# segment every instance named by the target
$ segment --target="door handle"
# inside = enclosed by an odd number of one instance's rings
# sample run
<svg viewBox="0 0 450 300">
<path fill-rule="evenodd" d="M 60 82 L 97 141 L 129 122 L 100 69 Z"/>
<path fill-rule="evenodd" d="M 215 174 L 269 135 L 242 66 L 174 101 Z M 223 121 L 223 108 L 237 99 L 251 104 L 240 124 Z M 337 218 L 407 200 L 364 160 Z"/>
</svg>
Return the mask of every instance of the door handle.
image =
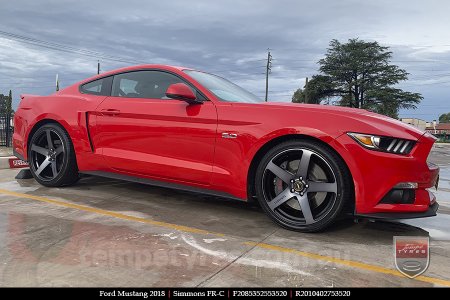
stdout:
<svg viewBox="0 0 450 300">
<path fill-rule="evenodd" d="M 120 110 L 114 109 L 102 109 L 101 111 L 102 115 L 109 116 L 115 116 L 119 114 L 120 114 Z"/>
</svg>

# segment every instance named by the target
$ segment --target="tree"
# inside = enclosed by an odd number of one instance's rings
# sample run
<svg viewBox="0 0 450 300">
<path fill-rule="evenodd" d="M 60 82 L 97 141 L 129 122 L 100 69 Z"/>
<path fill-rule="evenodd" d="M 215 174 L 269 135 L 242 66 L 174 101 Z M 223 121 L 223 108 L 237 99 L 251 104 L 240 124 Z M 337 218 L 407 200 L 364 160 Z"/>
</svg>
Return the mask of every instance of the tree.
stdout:
<svg viewBox="0 0 450 300">
<path fill-rule="evenodd" d="M 329 77 L 321 75 L 314 75 L 311 80 L 307 81 L 303 89 L 298 89 L 294 94 L 292 98 L 292 102 L 297 103 L 302 103 L 319 104 L 324 101 L 329 102 L 329 93 L 333 91 L 333 83 Z"/>
<path fill-rule="evenodd" d="M 381 46 L 376 42 L 367 42 L 357 39 L 350 39 L 347 43 L 343 44 L 336 40 L 332 40 L 324 58 L 318 61 L 320 74 L 313 76 L 308 85 L 307 94 L 308 92 L 309 103 L 329 103 L 345 106 L 367 109 L 393 117 L 397 117 L 399 108 L 412 109 L 424 98 L 418 93 L 407 92 L 394 87 L 397 83 L 406 80 L 408 73 L 397 66 L 389 63 L 393 53 L 388 51 L 388 47 Z"/>
<path fill-rule="evenodd" d="M 10 89 L 9 94 L 9 96 L 8 96 L 1 94 L 0 95 L 0 115 L 8 115 L 12 113 L 13 112 L 12 107 L 12 92 Z"/>
<path fill-rule="evenodd" d="M 6 113 L 7 99 L 8 97 L 2 94 L 0 94 L 0 115 L 5 115 Z"/>
<path fill-rule="evenodd" d="M 292 102 L 295 103 L 305 103 L 305 95 L 302 89 L 300 88 L 294 92 L 294 93 L 292 97 Z"/>
<path fill-rule="evenodd" d="M 443 114 L 439 116 L 439 123 L 450 123 L 450 111 L 449 113 Z"/>
<path fill-rule="evenodd" d="M 13 91 L 9 90 L 9 95 L 7 99 L 6 100 L 6 112 L 9 116 L 12 112 L 12 92 Z"/>
</svg>

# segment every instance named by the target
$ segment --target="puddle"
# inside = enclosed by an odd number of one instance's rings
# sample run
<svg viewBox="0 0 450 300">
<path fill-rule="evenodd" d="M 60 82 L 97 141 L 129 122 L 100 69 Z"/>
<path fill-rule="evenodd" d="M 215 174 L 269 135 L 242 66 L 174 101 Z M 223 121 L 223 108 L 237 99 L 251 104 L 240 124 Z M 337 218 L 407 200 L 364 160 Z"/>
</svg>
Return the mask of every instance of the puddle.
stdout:
<svg viewBox="0 0 450 300">
<path fill-rule="evenodd" d="M 440 166 L 440 178 L 442 179 L 446 179 L 448 182 L 450 179 L 450 166 Z"/>
<path fill-rule="evenodd" d="M 35 181 L 28 181 L 22 180 L 18 181 L 14 180 L 12 181 L 4 182 L 0 183 L 0 188 L 3 189 L 16 192 L 23 193 L 32 192 L 37 190 L 42 186 L 37 186 Z"/>
<path fill-rule="evenodd" d="M 418 219 L 403 220 L 401 223 L 407 224 L 413 226 L 418 227 L 428 232 L 431 239 L 438 240 L 444 240 L 446 241 L 450 240 L 450 232 L 449 228 L 450 222 L 450 215 L 446 214 L 439 214 L 434 217 Z"/>
<path fill-rule="evenodd" d="M 2 245 L 6 244 L 6 233 L 7 235 L 6 231 L 8 219 L 6 214 L 4 213 L 0 213 L 0 245 Z"/>
<path fill-rule="evenodd" d="M 215 238 L 213 239 L 203 239 L 204 242 L 209 244 L 217 241 L 219 242 L 223 242 L 228 240 L 221 238 Z"/>
<path fill-rule="evenodd" d="M 431 239 L 438 240 L 450 240 L 450 214 L 441 213 L 440 214 L 438 210 L 438 215 L 434 217 L 427 218 L 406 220 L 402 221 L 402 223 L 421 228 L 422 229 L 428 231 Z M 450 208 L 450 166 L 440 166 L 440 177 L 439 186 L 438 190 L 430 189 L 436 196 L 436 198 L 440 206 Z"/>
</svg>

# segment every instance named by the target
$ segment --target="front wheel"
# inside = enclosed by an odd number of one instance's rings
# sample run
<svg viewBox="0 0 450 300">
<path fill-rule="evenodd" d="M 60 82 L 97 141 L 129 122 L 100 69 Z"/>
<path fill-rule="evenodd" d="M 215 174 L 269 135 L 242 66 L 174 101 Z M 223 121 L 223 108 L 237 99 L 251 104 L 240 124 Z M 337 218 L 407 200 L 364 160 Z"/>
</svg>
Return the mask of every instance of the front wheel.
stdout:
<svg viewBox="0 0 450 300">
<path fill-rule="evenodd" d="M 42 126 L 33 134 L 29 146 L 28 158 L 31 172 L 36 181 L 45 186 L 56 187 L 70 185 L 76 182 L 79 178 L 75 154 L 71 139 L 65 130 L 59 125 L 54 123 L 50 123 Z"/>
<path fill-rule="evenodd" d="M 288 229 L 304 232 L 314 232 L 322 230 L 333 223 L 341 213 L 346 202 L 351 201 L 353 197 L 351 177 L 343 160 L 332 150 L 318 142 L 307 140 L 294 140 L 279 144 L 267 152 L 261 161 L 256 172 L 255 187 L 258 200 L 264 210 L 275 222 Z"/>
</svg>

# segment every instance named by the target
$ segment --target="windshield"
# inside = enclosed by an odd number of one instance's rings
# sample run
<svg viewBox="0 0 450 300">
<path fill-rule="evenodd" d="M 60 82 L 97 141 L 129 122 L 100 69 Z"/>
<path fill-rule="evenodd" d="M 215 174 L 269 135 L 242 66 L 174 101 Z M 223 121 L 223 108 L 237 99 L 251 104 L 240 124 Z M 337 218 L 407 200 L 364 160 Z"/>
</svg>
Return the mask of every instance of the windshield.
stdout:
<svg viewBox="0 0 450 300">
<path fill-rule="evenodd" d="M 253 103 L 257 103 L 262 102 L 262 99 L 233 83 L 225 79 L 215 75 L 210 74 L 197 71 L 189 70 L 185 70 L 183 71 L 189 75 L 205 87 L 221 100 L 231 102 Z"/>
</svg>

